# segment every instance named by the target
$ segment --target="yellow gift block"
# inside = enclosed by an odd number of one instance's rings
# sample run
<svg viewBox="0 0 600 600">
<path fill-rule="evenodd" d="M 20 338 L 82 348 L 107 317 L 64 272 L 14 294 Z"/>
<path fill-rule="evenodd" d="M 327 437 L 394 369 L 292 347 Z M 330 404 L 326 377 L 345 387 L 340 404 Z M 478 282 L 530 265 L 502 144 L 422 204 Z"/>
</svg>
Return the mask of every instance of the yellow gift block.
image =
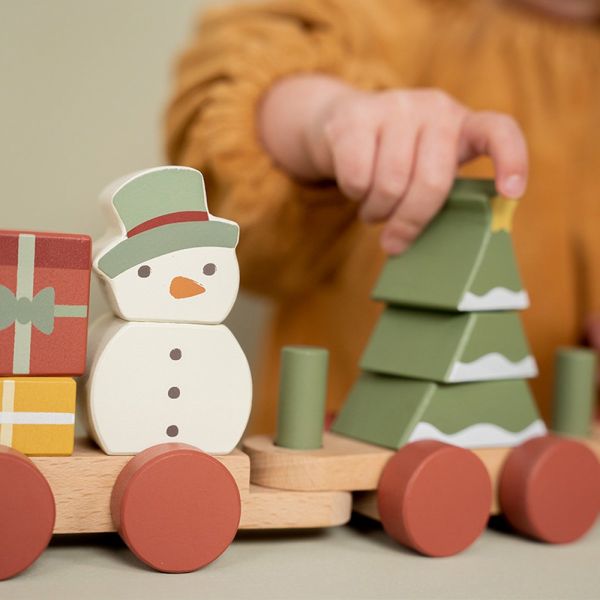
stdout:
<svg viewBox="0 0 600 600">
<path fill-rule="evenodd" d="M 8 446 L 29 456 L 54 456 L 71 455 L 73 451 L 76 396 L 76 382 L 70 377 L 18 377 L 16 378 L 0 378 L 0 445 Z"/>
</svg>

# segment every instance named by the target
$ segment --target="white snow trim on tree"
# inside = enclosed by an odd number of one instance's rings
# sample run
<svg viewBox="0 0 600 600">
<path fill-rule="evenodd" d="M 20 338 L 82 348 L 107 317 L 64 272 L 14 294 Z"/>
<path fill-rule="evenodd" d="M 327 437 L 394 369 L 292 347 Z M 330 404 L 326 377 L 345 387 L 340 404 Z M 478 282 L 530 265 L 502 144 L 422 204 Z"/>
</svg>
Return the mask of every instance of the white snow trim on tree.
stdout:
<svg viewBox="0 0 600 600">
<path fill-rule="evenodd" d="M 505 379 L 526 379 L 536 377 L 538 373 L 536 361 L 531 355 L 526 356 L 520 361 L 512 362 L 503 355 L 497 352 L 492 352 L 481 357 L 469 363 L 465 363 L 458 361 L 453 364 L 449 377 L 447 379 L 448 382 L 458 382 L 481 381 Z"/>
<path fill-rule="evenodd" d="M 465 293 L 458 306 L 458 310 L 464 312 L 482 311 L 503 310 L 522 310 L 528 308 L 530 303 L 528 294 L 524 289 L 516 292 L 503 287 L 495 287 L 484 294 L 480 296 L 468 291 Z"/>
<path fill-rule="evenodd" d="M 428 422 L 420 422 L 413 431 L 408 441 L 412 442 L 422 440 L 437 440 L 465 448 L 510 447 L 516 446 L 529 439 L 546 435 L 548 430 L 542 420 L 538 419 L 519 432 L 511 432 L 490 423 L 481 423 L 470 426 L 454 434 L 445 434 Z"/>
</svg>

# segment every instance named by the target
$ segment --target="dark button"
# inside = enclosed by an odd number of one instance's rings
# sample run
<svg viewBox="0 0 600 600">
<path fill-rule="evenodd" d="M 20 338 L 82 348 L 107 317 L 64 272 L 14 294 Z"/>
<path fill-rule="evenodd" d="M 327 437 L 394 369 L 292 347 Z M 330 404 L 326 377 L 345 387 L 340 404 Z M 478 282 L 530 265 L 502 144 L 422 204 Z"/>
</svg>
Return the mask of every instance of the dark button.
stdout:
<svg viewBox="0 0 600 600">
<path fill-rule="evenodd" d="M 169 355 L 172 360 L 176 361 L 181 359 L 182 355 L 182 351 L 178 348 L 175 348 L 170 351 Z"/>
<path fill-rule="evenodd" d="M 178 387 L 174 386 L 168 389 L 168 396 L 173 399 L 179 398 L 180 394 L 180 390 Z"/>
<path fill-rule="evenodd" d="M 178 435 L 179 431 L 177 426 L 175 425 L 169 425 L 166 430 L 166 434 L 170 437 L 175 437 Z"/>
<path fill-rule="evenodd" d="M 213 275 L 216 271 L 216 265 L 213 263 L 207 263 L 203 268 L 203 273 L 208 276 L 209 276 Z"/>
<path fill-rule="evenodd" d="M 140 266 L 137 272 L 139 277 L 142 278 L 146 278 L 150 276 L 151 272 L 151 268 L 147 265 L 144 265 Z"/>
</svg>

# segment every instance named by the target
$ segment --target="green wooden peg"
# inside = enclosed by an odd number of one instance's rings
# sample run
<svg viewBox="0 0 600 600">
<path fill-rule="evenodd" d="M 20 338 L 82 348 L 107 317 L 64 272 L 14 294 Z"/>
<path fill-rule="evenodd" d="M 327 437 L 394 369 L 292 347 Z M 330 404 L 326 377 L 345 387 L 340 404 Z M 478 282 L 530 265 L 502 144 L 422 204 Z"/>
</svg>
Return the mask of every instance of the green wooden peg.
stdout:
<svg viewBox="0 0 600 600">
<path fill-rule="evenodd" d="M 317 449 L 321 447 L 324 424 L 327 391 L 328 351 L 322 348 L 303 346 L 291 346 L 282 348 L 281 359 L 280 386 L 276 445 L 292 449 Z"/>
<path fill-rule="evenodd" d="M 555 362 L 555 379 L 553 403 L 553 420 L 552 427 L 554 431 L 565 434 L 579 436 L 584 436 L 588 434 L 591 426 L 595 399 L 597 363 L 597 354 L 592 350 L 581 348 L 562 348 L 557 351 Z"/>
</svg>

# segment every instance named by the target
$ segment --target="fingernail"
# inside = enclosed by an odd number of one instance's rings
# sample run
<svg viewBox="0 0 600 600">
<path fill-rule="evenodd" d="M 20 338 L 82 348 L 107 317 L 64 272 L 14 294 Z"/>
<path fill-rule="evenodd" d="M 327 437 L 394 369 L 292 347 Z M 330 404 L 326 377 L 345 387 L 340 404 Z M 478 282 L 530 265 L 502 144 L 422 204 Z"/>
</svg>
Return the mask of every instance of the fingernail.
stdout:
<svg viewBox="0 0 600 600">
<path fill-rule="evenodd" d="M 517 175 L 512 175 L 504 179 L 502 183 L 500 192 L 505 196 L 511 198 L 518 198 L 524 193 L 525 189 L 525 180 L 523 176 Z"/>
</svg>

